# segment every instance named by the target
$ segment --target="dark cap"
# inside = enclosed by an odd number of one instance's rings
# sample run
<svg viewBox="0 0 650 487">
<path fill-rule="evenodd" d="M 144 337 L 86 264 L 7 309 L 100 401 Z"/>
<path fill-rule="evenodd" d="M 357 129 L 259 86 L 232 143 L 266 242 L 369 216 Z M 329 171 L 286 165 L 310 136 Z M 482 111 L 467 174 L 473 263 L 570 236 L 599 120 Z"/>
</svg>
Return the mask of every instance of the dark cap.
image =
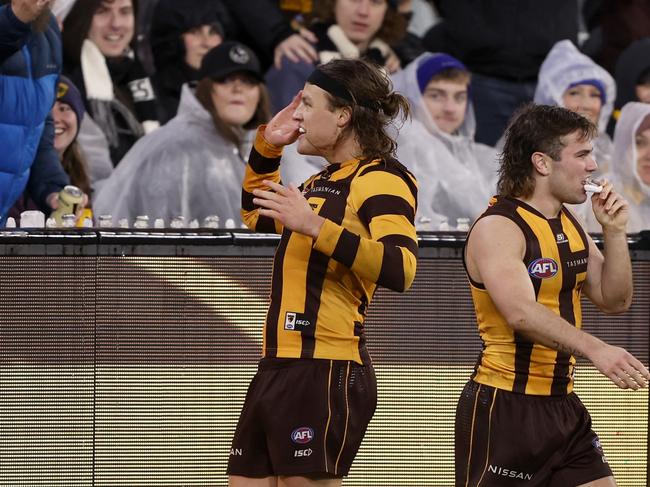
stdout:
<svg viewBox="0 0 650 487">
<path fill-rule="evenodd" d="M 233 41 L 227 41 L 210 50 L 203 58 L 200 71 L 200 78 L 222 79 L 236 72 L 245 72 L 250 74 L 259 80 L 263 82 L 263 77 L 259 60 L 252 50 L 243 44 Z"/>
<path fill-rule="evenodd" d="M 56 100 L 60 102 L 68 104 L 74 112 L 77 118 L 78 128 L 79 128 L 85 112 L 84 104 L 81 93 L 71 80 L 66 77 L 61 75 L 57 84 L 57 95 Z"/>
</svg>

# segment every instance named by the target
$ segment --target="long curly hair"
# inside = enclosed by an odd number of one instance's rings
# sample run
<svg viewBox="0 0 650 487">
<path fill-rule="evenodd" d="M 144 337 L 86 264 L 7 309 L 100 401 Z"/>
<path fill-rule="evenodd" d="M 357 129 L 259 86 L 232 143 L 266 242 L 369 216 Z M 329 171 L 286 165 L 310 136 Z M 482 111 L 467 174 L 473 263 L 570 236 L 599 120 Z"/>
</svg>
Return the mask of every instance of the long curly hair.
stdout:
<svg viewBox="0 0 650 487">
<path fill-rule="evenodd" d="M 329 94 L 331 109 L 347 107 L 351 109 L 351 121 L 340 135 L 342 139 L 352 131 L 362 150 L 361 156 L 366 159 L 382 159 L 386 161 L 394 157 L 397 144 L 386 131 L 387 126 L 400 116 L 402 122 L 411 114 L 408 102 L 405 97 L 392 91 L 392 85 L 389 78 L 376 65 L 364 60 L 346 60 L 340 59 L 331 61 L 318 67 L 318 69 L 344 86 L 353 98 L 352 102 Z"/>
<path fill-rule="evenodd" d="M 577 131 L 581 140 L 591 140 L 597 135 L 598 131 L 597 127 L 585 117 L 562 107 L 542 105 L 537 105 L 530 103 L 519 109 L 513 116 L 505 135 L 505 144 L 500 158 L 499 179 L 497 185 L 497 190 L 500 195 L 505 196 L 525 198 L 531 196 L 535 188 L 534 167 L 531 160 L 533 153 L 538 152 L 544 153 L 556 161 L 560 160 L 561 152 L 565 146 L 563 138 Z"/>
</svg>

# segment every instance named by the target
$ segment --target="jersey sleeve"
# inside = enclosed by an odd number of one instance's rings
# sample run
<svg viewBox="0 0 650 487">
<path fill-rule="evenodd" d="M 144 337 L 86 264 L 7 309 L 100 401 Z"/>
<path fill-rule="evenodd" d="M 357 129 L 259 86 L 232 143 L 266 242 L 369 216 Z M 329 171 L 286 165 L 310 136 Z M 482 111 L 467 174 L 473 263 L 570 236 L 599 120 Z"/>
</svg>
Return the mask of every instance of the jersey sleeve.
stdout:
<svg viewBox="0 0 650 487">
<path fill-rule="evenodd" d="M 257 207 L 253 202 L 253 189 L 268 189 L 262 181 L 267 180 L 280 183 L 280 172 L 279 168 L 282 151 L 282 147 L 274 146 L 264 139 L 263 135 L 266 125 L 262 125 L 258 129 L 246 168 L 242 189 L 241 213 L 243 222 L 252 230 L 264 233 L 282 233 L 283 225 L 271 218 L 260 215 Z"/>
<path fill-rule="evenodd" d="M 414 222 L 417 197 L 417 183 L 411 174 L 405 171 L 388 170 L 382 166 L 375 166 L 354 180 L 352 187 L 352 202 L 359 217 L 369 230 L 370 238 L 364 238 L 329 220 L 325 220 L 313 247 L 348 267 L 359 276 L 384 287 L 401 292 L 407 290 L 411 285 L 415 277 L 418 248 L 416 231 Z"/>
</svg>

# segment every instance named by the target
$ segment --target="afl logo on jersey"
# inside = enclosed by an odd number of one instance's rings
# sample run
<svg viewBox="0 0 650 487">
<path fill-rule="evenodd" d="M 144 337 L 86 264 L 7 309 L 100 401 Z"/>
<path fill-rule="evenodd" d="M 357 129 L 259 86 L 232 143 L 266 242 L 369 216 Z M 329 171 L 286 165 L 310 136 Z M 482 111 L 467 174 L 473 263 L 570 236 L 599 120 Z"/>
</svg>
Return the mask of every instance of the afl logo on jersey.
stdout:
<svg viewBox="0 0 650 487">
<path fill-rule="evenodd" d="M 309 427 L 301 427 L 294 430 L 291 434 L 291 438 L 294 443 L 299 444 L 306 444 L 310 442 L 314 437 L 314 430 Z"/>
<path fill-rule="evenodd" d="M 528 267 L 528 271 L 531 276 L 541 279 L 546 279 L 554 277 L 558 271 L 558 266 L 556 262 L 552 259 L 548 258 L 540 258 L 533 261 Z"/>
</svg>

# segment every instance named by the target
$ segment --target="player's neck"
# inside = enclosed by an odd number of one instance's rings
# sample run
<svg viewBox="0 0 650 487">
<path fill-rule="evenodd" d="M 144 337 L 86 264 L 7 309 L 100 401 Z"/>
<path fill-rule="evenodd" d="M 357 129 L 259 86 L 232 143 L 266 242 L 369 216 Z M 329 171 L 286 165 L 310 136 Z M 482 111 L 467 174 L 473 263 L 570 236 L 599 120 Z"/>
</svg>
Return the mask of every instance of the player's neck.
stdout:
<svg viewBox="0 0 650 487">
<path fill-rule="evenodd" d="M 524 202 L 535 209 L 548 219 L 556 218 L 559 214 L 562 207 L 562 202 L 548 194 L 540 194 L 540 192 L 536 190 L 529 198 L 519 198 Z"/>
<path fill-rule="evenodd" d="M 325 156 L 329 163 L 341 163 L 361 156 L 362 151 L 354 136 L 349 135 L 343 140 L 339 141 L 329 154 Z"/>
</svg>

